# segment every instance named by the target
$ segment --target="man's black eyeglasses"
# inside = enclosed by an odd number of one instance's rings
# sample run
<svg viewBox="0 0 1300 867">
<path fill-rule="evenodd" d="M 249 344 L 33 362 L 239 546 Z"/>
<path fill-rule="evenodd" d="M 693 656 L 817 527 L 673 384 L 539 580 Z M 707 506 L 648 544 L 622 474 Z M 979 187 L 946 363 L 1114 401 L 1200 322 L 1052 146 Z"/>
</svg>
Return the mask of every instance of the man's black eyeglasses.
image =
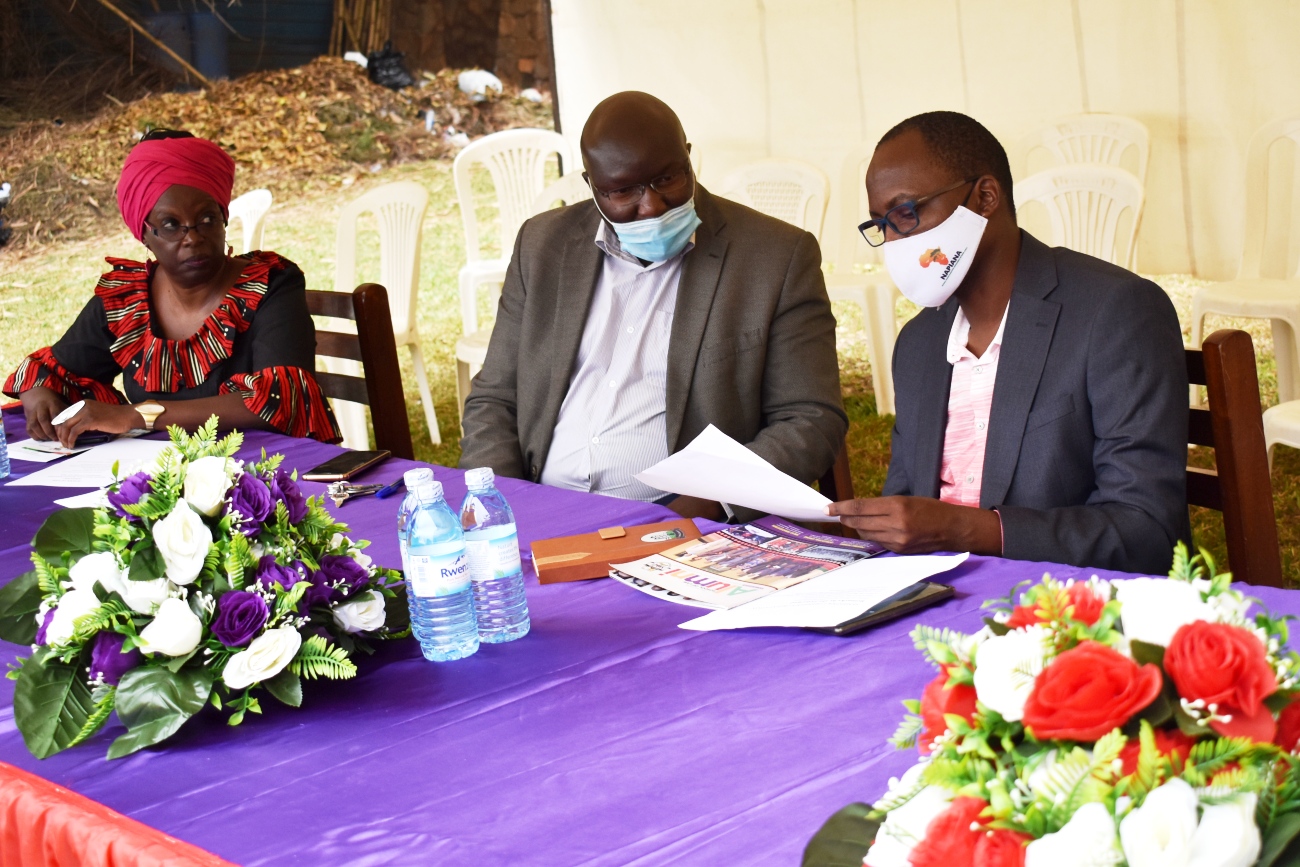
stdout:
<svg viewBox="0 0 1300 867">
<path fill-rule="evenodd" d="M 156 227 L 146 222 L 145 226 L 151 230 L 154 235 L 168 242 L 175 242 L 181 240 L 191 231 L 196 231 L 199 235 L 211 236 L 218 227 L 224 227 L 224 221 L 217 215 L 208 215 L 201 218 L 196 225 L 188 226 L 171 219 L 164 220 L 160 226 Z"/>
<path fill-rule="evenodd" d="M 661 195 L 670 196 L 680 192 L 686 188 L 691 172 L 689 165 L 656 178 L 647 183 L 633 185 L 609 191 L 602 190 L 594 186 L 584 172 L 584 178 L 594 192 L 599 194 L 616 206 L 625 207 L 639 202 L 644 195 L 647 188 L 652 189 Z"/>
<path fill-rule="evenodd" d="M 920 222 L 918 211 L 919 207 L 938 197 L 961 187 L 979 181 L 979 176 L 958 182 L 933 193 L 901 203 L 887 211 L 882 217 L 871 219 L 859 224 L 858 228 L 869 245 L 877 247 L 886 242 L 886 228 L 892 229 L 897 235 L 907 236 L 916 230 Z"/>
</svg>

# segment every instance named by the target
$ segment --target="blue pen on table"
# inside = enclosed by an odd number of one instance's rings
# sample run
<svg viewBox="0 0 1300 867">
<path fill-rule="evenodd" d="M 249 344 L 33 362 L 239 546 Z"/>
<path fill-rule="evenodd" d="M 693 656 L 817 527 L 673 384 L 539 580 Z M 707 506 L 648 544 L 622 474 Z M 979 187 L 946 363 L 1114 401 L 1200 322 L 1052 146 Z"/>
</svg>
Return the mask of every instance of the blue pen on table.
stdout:
<svg viewBox="0 0 1300 867">
<path fill-rule="evenodd" d="M 375 495 L 378 499 L 385 499 L 395 494 L 404 487 L 404 481 L 402 477 L 378 490 Z"/>
</svg>

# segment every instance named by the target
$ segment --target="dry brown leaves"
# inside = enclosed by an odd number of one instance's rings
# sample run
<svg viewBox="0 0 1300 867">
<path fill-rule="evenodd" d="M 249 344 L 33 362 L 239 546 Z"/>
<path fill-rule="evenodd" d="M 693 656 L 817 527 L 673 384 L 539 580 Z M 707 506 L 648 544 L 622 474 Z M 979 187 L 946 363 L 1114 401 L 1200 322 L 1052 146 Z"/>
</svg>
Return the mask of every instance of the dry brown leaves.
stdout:
<svg viewBox="0 0 1300 867">
<path fill-rule="evenodd" d="M 117 218 L 113 187 L 127 152 L 146 128 L 161 127 L 183 129 L 220 143 L 237 160 L 236 192 L 261 186 L 285 194 L 344 182 L 347 178 L 399 161 L 450 157 L 455 151 L 442 140 L 447 126 L 474 137 L 518 126 L 551 127 L 550 105 L 529 103 L 510 91 L 495 100 L 474 105 L 456 86 L 456 69 L 420 76 L 420 85 L 395 92 L 371 83 L 359 66 L 334 57 L 322 57 L 300 68 L 256 73 L 200 91 L 152 95 L 103 111 L 88 121 L 60 125 L 47 121 L 24 124 L 0 140 L 0 179 L 13 182 L 14 199 L 4 215 L 16 232 L 7 251 L 104 230 Z M 426 112 L 433 111 L 433 132 L 426 130 Z"/>
</svg>

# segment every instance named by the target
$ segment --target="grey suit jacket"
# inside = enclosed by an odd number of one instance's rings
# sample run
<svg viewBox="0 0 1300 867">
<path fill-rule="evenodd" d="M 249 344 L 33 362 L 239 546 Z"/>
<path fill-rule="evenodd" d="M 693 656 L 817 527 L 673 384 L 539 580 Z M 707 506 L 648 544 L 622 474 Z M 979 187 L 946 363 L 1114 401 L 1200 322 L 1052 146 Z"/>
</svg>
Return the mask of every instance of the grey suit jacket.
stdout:
<svg viewBox="0 0 1300 867">
<path fill-rule="evenodd" d="M 1061 248 L 1050 248 L 1022 231 L 1022 246 L 1001 348 L 986 442 L 980 508 L 996 508 L 1002 517 L 1005 557 L 1162 574 L 1169 568 L 1174 542 L 1190 538 L 1185 479 L 1188 425 L 1187 379 L 1181 329 L 1171 300 L 1158 286 L 1114 265 Z M 938 497 L 951 372 L 945 348 L 959 304 L 954 297 L 940 308 L 924 310 L 901 331 L 893 353 L 897 414 L 885 493 Z"/>
<path fill-rule="evenodd" d="M 716 198 L 697 185 L 695 204 L 701 223 L 683 265 L 671 331 L 665 393 L 667 445 L 671 453 L 679 450 L 711 423 L 796 479 L 812 481 L 831 467 L 845 437 L 848 421 L 841 404 L 833 318 L 820 267 L 820 250 L 813 235 L 728 200 Z M 464 410 L 461 467 L 490 466 L 498 474 L 538 481 L 546 461 L 561 405 L 567 393 L 604 253 L 593 243 L 601 217 L 591 201 L 539 214 L 521 227 L 507 274 L 484 366 L 475 379 Z"/>
</svg>

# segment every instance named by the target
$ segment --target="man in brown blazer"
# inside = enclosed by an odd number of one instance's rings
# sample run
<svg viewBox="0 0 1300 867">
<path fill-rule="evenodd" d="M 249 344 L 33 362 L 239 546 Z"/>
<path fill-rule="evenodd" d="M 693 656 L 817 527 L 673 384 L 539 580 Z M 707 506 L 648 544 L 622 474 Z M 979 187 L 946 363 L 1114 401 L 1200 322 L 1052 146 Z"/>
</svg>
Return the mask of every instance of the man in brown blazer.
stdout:
<svg viewBox="0 0 1300 867">
<path fill-rule="evenodd" d="M 811 482 L 832 466 L 848 428 L 840 397 L 833 317 L 824 284 L 817 241 L 807 232 L 710 194 L 694 179 L 685 135 L 673 110 L 647 93 L 619 93 L 596 106 L 582 134 L 582 156 L 594 200 L 542 213 L 525 223 L 517 236 L 484 366 L 475 379 L 463 415 L 462 467 L 489 466 L 499 474 L 570 488 L 665 503 L 684 516 L 724 517 L 722 504 L 657 492 L 632 476 L 683 447 L 711 423 L 783 471 Z"/>
</svg>

